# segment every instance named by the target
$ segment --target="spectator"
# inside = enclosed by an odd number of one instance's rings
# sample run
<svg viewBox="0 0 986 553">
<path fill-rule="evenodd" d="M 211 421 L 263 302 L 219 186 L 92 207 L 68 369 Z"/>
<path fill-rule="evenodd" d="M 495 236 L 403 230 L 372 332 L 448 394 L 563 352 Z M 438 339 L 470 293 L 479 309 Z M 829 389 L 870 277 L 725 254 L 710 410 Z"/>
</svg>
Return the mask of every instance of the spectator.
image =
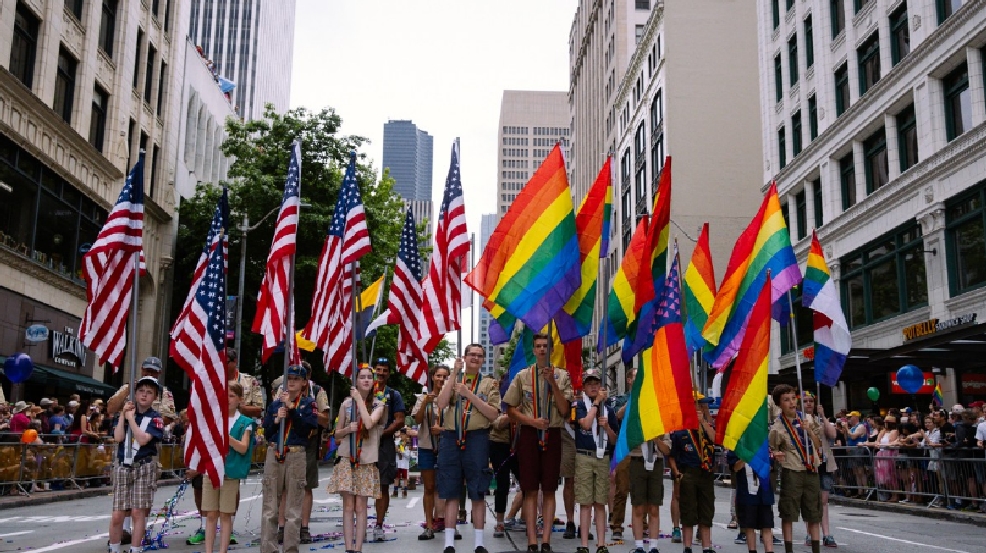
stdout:
<svg viewBox="0 0 986 553">
<path fill-rule="evenodd" d="M 975 401 L 969 404 L 969 406 L 974 412 L 976 418 L 977 424 L 981 424 L 986 421 L 986 417 L 984 417 L 984 405 L 986 405 L 983 401 Z"/>
<path fill-rule="evenodd" d="M 943 489 L 941 478 L 941 431 L 939 423 L 936 423 L 936 419 L 941 420 L 941 417 L 935 417 L 933 413 L 926 417 L 924 421 L 925 427 L 924 438 L 920 446 L 925 449 L 929 460 L 926 465 L 928 482 L 931 487 L 929 490 L 937 495 L 941 494 Z"/>
<path fill-rule="evenodd" d="M 847 440 L 846 445 L 855 449 L 850 450 L 850 455 L 847 468 L 851 469 L 855 477 L 855 491 L 846 495 L 850 497 L 860 496 L 865 497 L 865 491 L 868 486 L 867 468 L 869 464 L 870 452 L 865 446 L 869 432 L 868 426 L 860 421 L 861 414 L 857 411 L 848 412 Z"/>
<path fill-rule="evenodd" d="M 874 418 L 874 423 L 883 427 L 878 434 L 876 440 L 867 442 L 867 446 L 880 448 L 874 461 L 874 473 L 877 486 L 891 489 L 890 497 L 885 500 L 893 503 L 900 500 L 898 495 L 899 483 L 895 469 L 895 462 L 897 455 L 897 451 L 890 448 L 897 444 L 898 438 L 897 419 L 888 413 L 887 419 Z"/>
<path fill-rule="evenodd" d="M 31 427 L 31 421 L 28 415 L 28 406 L 26 402 L 22 401 L 19 401 L 14 404 L 12 411 L 12 416 L 9 425 L 9 430 L 19 436 L 22 432 Z"/>
<path fill-rule="evenodd" d="M 50 434 L 51 428 L 50 423 L 50 419 L 53 415 L 53 401 L 48 398 L 42 398 L 39 404 L 42 410 L 37 417 L 41 422 L 41 430 L 38 432 L 45 435 Z"/>
<path fill-rule="evenodd" d="M 48 422 L 49 428 L 49 436 L 46 440 L 50 443 L 62 443 L 63 437 L 67 432 L 69 426 L 69 422 L 64 415 L 64 407 L 56 405 L 52 407 L 52 414 L 49 418 Z"/>
<path fill-rule="evenodd" d="M 70 427 L 74 421 L 76 412 L 80 406 L 80 402 L 76 400 L 70 400 L 67 405 L 65 409 L 65 417 Z"/>
<path fill-rule="evenodd" d="M 961 418 L 956 427 L 955 455 L 957 459 L 966 459 L 978 457 L 976 438 L 977 428 L 977 418 L 973 409 L 965 409 L 961 414 Z M 978 511 L 975 498 L 979 497 L 977 480 L 983 480 L 983 471 L 982 464 L 976 461 L 957 461 L 955 468 L 957 469 L 956 484 L 959 489 L 959 496 L 965 495 L 972 498 L 963 510 L 968 511 Z M 964 494 L 961 490 L 961 479 L 964 474 L 966 489 Z"/>
</svg>

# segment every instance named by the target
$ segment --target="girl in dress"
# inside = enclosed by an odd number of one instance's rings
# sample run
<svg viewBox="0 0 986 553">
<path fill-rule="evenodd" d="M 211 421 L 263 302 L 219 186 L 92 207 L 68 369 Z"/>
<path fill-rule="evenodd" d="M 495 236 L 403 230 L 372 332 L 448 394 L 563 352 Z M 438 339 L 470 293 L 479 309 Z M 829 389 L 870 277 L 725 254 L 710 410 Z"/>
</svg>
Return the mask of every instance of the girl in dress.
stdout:
<svg viewBox="0 0 986 553">
<path fill-rule="evenodd" d="M 328 487 L 329 493 L 339 493 L 343 500 L 343 533 L 348 553 L 361 551 L 367 527 L 367 497 L 379 498 L 381 492 L 379 474 L 376 466 L 379 444 L 383 428 L 379 423 L 383 415 L 385 404 L 382 392 L 379 398 L 372 393 L 375 374 L 368 365 L 362 365 L 358 371 L 355 384 L 351 389 L 351 396 L 342 402 L 334 433 L 338 445 L 337 460 Z"/>
</svg>

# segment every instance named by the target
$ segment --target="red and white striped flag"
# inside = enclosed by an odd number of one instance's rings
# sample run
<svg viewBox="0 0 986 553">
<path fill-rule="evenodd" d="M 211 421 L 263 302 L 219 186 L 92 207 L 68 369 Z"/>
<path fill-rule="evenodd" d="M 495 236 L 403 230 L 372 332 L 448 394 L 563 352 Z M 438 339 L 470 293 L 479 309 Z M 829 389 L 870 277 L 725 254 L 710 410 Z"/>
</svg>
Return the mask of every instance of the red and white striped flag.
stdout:
<svg viewBox="0 0 986 553">
<path fill-rule="evenodd" d="M 182 327 L 188 320 L 190 310 L 199 284 L 204 277 L 212 253 L 218 248 L 222 247 L 224 263 L 228 263 L 228 191 L 224 188 L 222 195 L 217 205 L 207 236 L 206 243 L 194 270 L 191 287 L 182 309 L 174 324 L 170 334 L 172 341 L 170 348 L 170 355 L 187 372 L 196 360 L 186 356 L 190 349 L 178 341 Z"/>
<path fill-rule="evenodd" d="M 221 248 L 214 248 L 207 262 L 207 268 L 194 291 L 185 322 L 178 330 L 175 342 L 186 348 L 186 355 L 176 359 L 191 380 L 191 391 L 188 411 L 189 425 L 184 454 L 186 467 L 208 476 L 215 488 L 223 483 L 225 456 L 228 450 L 228 396 L 226 374 L 225 324 L 226 320 L 226 260 Z M 186 365 L 185 360 L 190 360 L 191 364 Z"/>
<path fill-rule="evenodd" d="M 285 338 L 289 323 L 288 302 L 288 294 L 291 288 L 290 271 L 296 249 L 296 243 L 300 206 L 300 180 L 301 144 L 297 140 L 292 147 L 287 177 L 281 206 L 276 223 L 273 241 L 266 265 L 266 271 L 261 285 L 257 308 L 251 331 L 262 335 L 262 361 L 266 362 L 273 351 Z"/>
<path fill-rule="evenodd" d="M 317 271 L 311 318 L 303 334 L 323 351 L 326 370 L 348 374 L 352 361 L 352 348 L 354 337 L 351 269 L 346 264 L 355 263 L 357 286 L 359 277 L 358 259 L 372 250 L 363 206 L 356 178 L 356 153 L 351 151 L 350 158 L 320 257 Z"/>
<path fill-rule="evenodd" d="M 463 276 L 467 269 L 467 256 L 470 249 L 470 241 L 467 233 L 463 194 L 457 152 L 453 144 L 450 167 L 435 235 L 435 252 L 431 259 L 429 273 L 423 284 L 423 301 L 421 317 L 421 339 L 426 351 L 433 351 L 445 334 L 461 328 L 460 313 L 462 298 Z"/>
<path fill-rule="evenodd" d="M 99 363 L 110 363 L 114 368 L 114 374 L 119 369 L 127 339 L 127 323 L 130 310 L 135 269 L 133 255 L 138 252 L 143 262 L 142 245 L 143 217 L 144 206 L 143 177 L 144 154 L 142 152 L 126 180 L 117 202 L 99 233 L 93 247 L 83 256 L 82 271 L 86 281 L 87 305 L 80 325 L 79 336 L 82 343 L 97 355 Z"/>
</svg>

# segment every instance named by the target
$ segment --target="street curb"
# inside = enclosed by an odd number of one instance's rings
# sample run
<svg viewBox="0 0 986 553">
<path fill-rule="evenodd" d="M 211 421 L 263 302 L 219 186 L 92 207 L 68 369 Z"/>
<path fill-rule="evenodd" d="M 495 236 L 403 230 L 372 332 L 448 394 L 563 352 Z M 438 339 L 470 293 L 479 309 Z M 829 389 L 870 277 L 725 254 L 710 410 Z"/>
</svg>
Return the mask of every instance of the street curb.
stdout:
<svg viewBox="0 0 986 553">
<path fill-rule="evenodd" d="M 956 511 L 938 508 L 933 508 L 895 504 L 847 498 L 835 495 L 829 495 L 829 503 L 876 511 L 906 514 L 921 517 L 970 524 L 981 527 L 986 527 L 986 515 L 975 513 Z"/>
<path fill-rule="evenodd" d="M 37 492 L 29 496 L 5 496 L 0 499 L 0 510 L 34 506 L 44 504 L 82 499 L 112 494 L 112 486 L 103 486 L 105 487 L 49 492 Z M 158 485 L 178 485 L 182 479 L 171 478 L 158 480 Z"/>
</svg>

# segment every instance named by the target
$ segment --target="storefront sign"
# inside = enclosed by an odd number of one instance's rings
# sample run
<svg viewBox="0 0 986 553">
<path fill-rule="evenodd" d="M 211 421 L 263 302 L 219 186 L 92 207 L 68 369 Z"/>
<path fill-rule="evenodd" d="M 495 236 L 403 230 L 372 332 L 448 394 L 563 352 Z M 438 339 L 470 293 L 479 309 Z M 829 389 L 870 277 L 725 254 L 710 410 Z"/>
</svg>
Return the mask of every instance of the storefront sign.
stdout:
<svg viewBox="0 0 986 553">
<path fill-rule="evenodd" d="M 86 355 L 86 348 L 82 343 L 74 334 L 72 329 L 66 328 L 64 333 L 56 331 L 51 331 L 51 357 L 53 362 L 70 367 L 80 367 L 85 365 Z"/>
<path fill-rule="evenodd" d="M 804 348 L 801 352 L 801 356 L 802 360 L 807 361 L 813 361 L 815 353 L 815 349 L 813 345 Z"/>
<path fill-rule="evenodd" d="M 935 386 L 935 377 L 933 373 L 929 372 L 923 372 L 924 379 L 924 383 L 917 393 L 918 395 L 925 394 L 932 394 Z M 895 372 L 893 372 L 889 375 L 891 383 L 891 389 L 890 393 L 896 395 L 911 395 L 900 387 L 897 381 Z"/>
<path fill-rule="evenodd" d="M 44 324 L 35 324 L 28 327 L 25 331 L 25 340 L 29 342 L 42 342 L 47 340 L 49 336 L 49 330 Z"/>
<path fill-rule="evenodd" d="M 903 328 L 902 332 L 905 342 L 948 330 L 956 327 L 975 323 L 977 319 L 977 313 L 971 313 L 962 316 L 946 320 L 940 321 L 936 318 L 932 319 Z"/>
<path fill-rule="evenodd" d="M 981 396 L 986 395 L 986 374 L 974 374 L 966 373 L 961 375 L 961 387 L 963 395 L 968 395 Z"/>
</svg>

